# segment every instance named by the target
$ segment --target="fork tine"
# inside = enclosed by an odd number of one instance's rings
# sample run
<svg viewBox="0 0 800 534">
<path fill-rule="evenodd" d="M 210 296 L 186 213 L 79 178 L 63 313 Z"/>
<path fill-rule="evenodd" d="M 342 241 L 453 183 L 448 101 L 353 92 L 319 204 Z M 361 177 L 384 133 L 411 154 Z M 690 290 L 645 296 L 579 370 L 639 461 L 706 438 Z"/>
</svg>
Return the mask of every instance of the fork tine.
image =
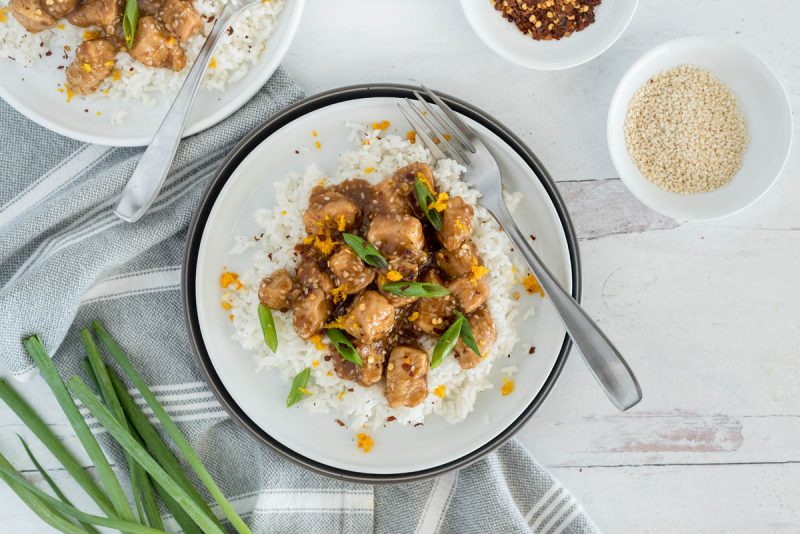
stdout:
<svg viewBox="0 0 800 534">
<path fill-rule="evenodd" d="M 436 159 L 447 159 L 447 157 L 422 128 L 417 123 L 410 113 L 405 110 L 401 103 L 398 102 L 398 107 L 415 132 Z"/>
<path fill-rule="evenodd" d="M 439 142 L 440 149 L 443 145 L 445 148 L 444 153 L 449 152 L 456 161 L 463 166 L 467 166 L 470 162 L 468 157 L 460 150 L 452 145 L 448 140 L 449 135 L 441 133 L 431 121 L 426 117 L 424 113 L 420 111 L 416 104 L 409 99 L 404 99 L 408 105 L 415 113 L 418 117 Z M 435 139 L 433 143 L 437 143 Z"/>
<path fill-rule="evenodd" d="M 423 89 L 450 121 L 451 125 L 456 130 L 461 132 L 466 139 L 468 148 L 474 153 L 476 149 L 470 141 L 469 137 L 477 137 L 473 130 L 463 122 L 441 98 L 423 84 Z"/>
<path fill-rule="evenodd" d="M 442 115 L 440 111 L 429 103 L 418 91 L 414 91 L 413 93 L 417 99 L 423 106 L 429 114 L 435 117 L 437 122 L 447 131 L 453 132 L 453 137 L 464 151 L 474 152 L 469 146 L 469 141 L 465 139 L 462 133 L 458 129 L 454 129 L 451 125 Z"/>
</svg>

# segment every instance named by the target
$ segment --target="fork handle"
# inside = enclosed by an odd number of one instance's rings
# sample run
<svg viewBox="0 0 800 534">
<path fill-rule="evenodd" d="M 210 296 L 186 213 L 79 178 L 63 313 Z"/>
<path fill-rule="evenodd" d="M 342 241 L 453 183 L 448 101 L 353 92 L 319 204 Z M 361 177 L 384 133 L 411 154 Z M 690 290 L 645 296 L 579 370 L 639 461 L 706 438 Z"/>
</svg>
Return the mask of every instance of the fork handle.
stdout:
<svg viewBox="0 0 800 534">
<path fill-rule="evenodd" d="M 628 365 L 617 349 L 571 295 L 565 291 L 534 251 L 528 239 L 519 229 L 510 214 L 504 202 L 500 201 L 501 205 L 491 210 L 493 214 L 533 272 L 558 313 L 569 335 L 579 350 L 594 376 L 603 388 L 611 401 L 621 411 L 625 411 L 638 403 L 642 397 L 640 386 Z"/>
<path fill-rule="evenodd" d="M 177 95 L 120 196 L 114 212 L 121 219 L 130 223 L 136 222 L 147 210 L 155 199 L 163 184 L 170 169 L 183 133 L 191 107 L 211 57 L 232 15 L 227 3 L 222 14 L 214 22 L 208 36 Z"/>
</svg>

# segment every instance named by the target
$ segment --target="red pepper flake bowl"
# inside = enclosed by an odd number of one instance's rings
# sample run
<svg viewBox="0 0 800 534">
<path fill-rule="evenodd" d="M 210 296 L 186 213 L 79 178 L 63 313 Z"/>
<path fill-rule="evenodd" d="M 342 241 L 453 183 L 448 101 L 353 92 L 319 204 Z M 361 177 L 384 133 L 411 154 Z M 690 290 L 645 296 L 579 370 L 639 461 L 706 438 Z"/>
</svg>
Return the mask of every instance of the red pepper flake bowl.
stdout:
<svg viewBox="0 0 800 534">
<path fill-rule="evenodd" d="M 595 21 L 583 30 L 573 33 L 558 40 L 536 40 L 530 36 L 521 32 L 514 23 L 508 21 L 500 11 L 496 10 L 491 1 L 461 0 L 462 8 L 469 23 L 475 32 L 484 43 L 497 54 L 518 65 L 535 70 L 563 70 L 583 64 L 597 57 L 613 45 L 625 31 L 632 19 L 638 5 L 638 0 L 603 0 L 595 9 Z"/>
</svg>

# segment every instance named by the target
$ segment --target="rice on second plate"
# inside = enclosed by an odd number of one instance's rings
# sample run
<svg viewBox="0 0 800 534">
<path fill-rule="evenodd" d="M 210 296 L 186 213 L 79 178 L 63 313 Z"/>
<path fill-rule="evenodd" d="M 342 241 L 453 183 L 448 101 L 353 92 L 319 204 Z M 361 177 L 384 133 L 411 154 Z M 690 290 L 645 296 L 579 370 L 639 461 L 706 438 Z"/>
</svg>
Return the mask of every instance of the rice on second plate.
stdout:
<svg viewBox="0 0 800 534">
<path fill-rule="evenodd" d="M 202 31 L 183 45 L 187 56 L 187 65 L 180 72 L 146 66 L 123 53 L 117 55 L 116 74 L 105 81 L 96 94 L 89 96 L 87 100 L 108 98 L 117 101 L 144 101 L 148 106 L 157 103 L 161 96 L 172 96 L 177 93 L 211 29 L 213 20 L 221 14 L 227 0 L 194 0 L 193 5 L 205 22 Z M 212 62 L 206 73 L 203 88 L 221 90 L 243 78 L 253 64 L 258 62 L 267 48 L 269 38 L 276 28 L 279 16 L 287 0 L 264 0 L 251 7 L 247 12 L 236 18 L 226 31 L 214 54 Z M 75 50 L 92 28 L 79 28 L 64 21 L 56 27 L 33 34 L 25 30 L 7 10 L 8 0 L 0 0 L 0 11 L 5 19 L 0 24 L 0 57 L 7 57 L 27 65 L 58 70 L 60 83 L 52 88 L 64 93 L 63 68 L 73 62 Z"/>
<path fill-rule="evenodd" d="M 517 270 L 510 255 L 511 244 L 488 212 L 476 204 L 480 194 L 458 178 L 465 169 L 451 160 L 435 161 L 424 147 L 395 135 L 383 136 L 380 131 L 368 131 L 364 125 L 353 124 L 353 141 L 358 149 L 340 155 L 338 169 L 334 175 L 327 175 L 314 165 L 275 184 L 275 206 L 254 213 L 257 224 L 264 232 L 257 241 L 251 237 L 237 236 L 231 254 L 253 254 L 252 266 L 239 276 L 244 289 L 224 292 L 222 301 L 229 306 L 235 332 L 232 337 L 245 348 L 253 352 L 257 371 L 271 370 L 279 372 L 286 384 L 287 394 L 293 377 L 305 368 L 312 368 L 308 388 L 310 394 L 299 404 L 314 413 L 337 413 L 352 427 L 384 423 L 392 415 L 399 424 L 420 424 L 429 413 L 438 414 L 451 423 L 465 419 L 474 406 L 478 393 L 492 387 L 488 377 L 496 358 L 510 353 L 517 340 L 515 324 L 519 304 L 514 297 Z M 489 271 L 486 277 L 490 292 L 488 306 L 496 326 L 497 338 L 494 348 L 477 367 L 463 371 L 452 355 L 428 373 L 428 395 L 423 403 L 413 408 L 390 408 L 384 395 L 382 382 L 364 387 L 336 376 L 332 362 L 324 359 L 331 349 L 320 340 L 315 344 L 301 339 L 294 331 L 290 312 L 273 312 L 279 343 L 277 353 L 272 353 L 265 345 L 257 313 L 259 282 L 279 268 L 295 269 L 294 244 L 306 237 L 302 216 L 307 207 L 310 190 L 320 183 L 333 184 L 354 178 L 363 178 L 374 184 L 395 172 L 398 168 L 417 161 L 430 163 L 440 190 L 452 196 L 458 195 L 476 207 L 473 228 L 473 240 Z M 420 337 L 421 346 L 430 353 L 436 340 L 429 337 Z M 519 201 L 520 194 L 507 197 L 511 208 Z M 433 391 L 444 384 L 445 398 L 440 398 Z"/>
</svg>

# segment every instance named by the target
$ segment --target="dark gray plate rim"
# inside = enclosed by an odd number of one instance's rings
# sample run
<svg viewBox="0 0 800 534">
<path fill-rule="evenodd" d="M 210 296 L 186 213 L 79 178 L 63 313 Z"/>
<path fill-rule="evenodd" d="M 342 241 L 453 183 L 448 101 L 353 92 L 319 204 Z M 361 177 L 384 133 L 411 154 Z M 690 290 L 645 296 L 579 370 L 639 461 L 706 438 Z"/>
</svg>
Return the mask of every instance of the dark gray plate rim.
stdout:
<svg viewBox="0 0 800 534">
<path fill-rule="evenodd" d="M 527 421 L 550 393 L 562 370 L 571 346 L 571 341 L 566 335 L 556 361 L 542 388 L 522 414 L 496 437 L 475 450 L 457 459 L 435 467 L 406 473 L 374 474 L 339 469 L 308 458 L 286 447 L 253 422 L 236 403 L 228 392 L 214 369 L 202 338 L 196 309 L 195 278 L 199 247 L 206 222 L 221 190 L 234 171 L 252 150 L 277 130 L 302 116 L 318 109 L 344 101 L 378 97 L 413 98 L 413 93 L 418 87 L 396 84 L 362 84 L 335 89 L 303 99 L 268 119 L 240 141 L 224 161 L 207 186 L 188 230 L 182 274 L 183 309 L 192 346 L 199 363 L 214 394 L 235 421 L 246 429 L 255 437 L 291 461 L 313 471 L 342 480 L 367 483 L 405 482 L 430 478 L 468 465 L 480 459 L 510 439 Z M 442 93 L 438 93 L 452 108 L 478 122 L 493 132 L 517 152 L 535 173 L 546 191 L 558 214 L 567 241 L 573 285 L 571 293 L 576 300 L 581 301 L 581 271 L 577 238 L 570 218 L 553 180 L 535 154 L 515 135 L 495 119 L 470 104 Z"/>
</svg>

